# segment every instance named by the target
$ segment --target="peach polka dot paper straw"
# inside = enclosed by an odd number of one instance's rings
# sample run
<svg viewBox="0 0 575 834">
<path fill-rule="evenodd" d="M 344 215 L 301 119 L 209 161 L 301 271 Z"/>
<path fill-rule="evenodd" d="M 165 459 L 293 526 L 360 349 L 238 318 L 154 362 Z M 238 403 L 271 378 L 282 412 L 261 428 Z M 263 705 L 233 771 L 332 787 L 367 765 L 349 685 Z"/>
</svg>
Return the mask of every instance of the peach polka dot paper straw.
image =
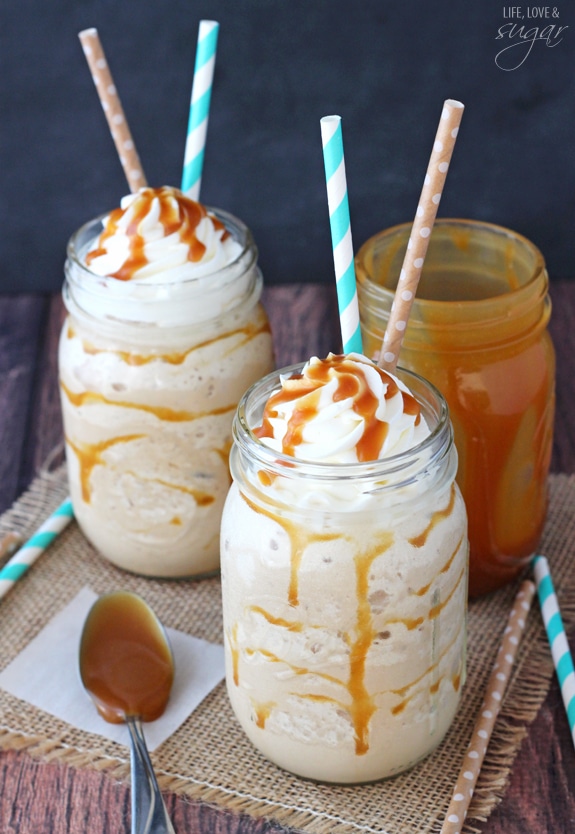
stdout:
<svg viewBox="0 0 575 834">
<path fill-rule="evenodd" d="M 145 187 L 147 183 L 131 134 L 96 28 L 90 28 L 82 31 L 78 35 L 96 87 L 123 169 L 131 191 L 135 192 L 140 188 Z"/>
<path fill-rule="evenodd" d="M 521 585 L 515 599 L 487 687 L 485 696 L 477 719 L 441 830 L 441 834 L 461 834 L 469 806 L 487 749 L 502 703 L 526 620 L 535 594 L 535 584 L 530 580 L 526 580 Z"/>
<path fill-rule="evenodd" d="M 392 372 L 397 365 L 400 348 L 422 270 L 445 181 L 463 113 L 464 106 L 461 102 L 449 99 L 444 103 L 425 178 L 400 274 L 378 363 L 381 368 Z"/>
</svg>

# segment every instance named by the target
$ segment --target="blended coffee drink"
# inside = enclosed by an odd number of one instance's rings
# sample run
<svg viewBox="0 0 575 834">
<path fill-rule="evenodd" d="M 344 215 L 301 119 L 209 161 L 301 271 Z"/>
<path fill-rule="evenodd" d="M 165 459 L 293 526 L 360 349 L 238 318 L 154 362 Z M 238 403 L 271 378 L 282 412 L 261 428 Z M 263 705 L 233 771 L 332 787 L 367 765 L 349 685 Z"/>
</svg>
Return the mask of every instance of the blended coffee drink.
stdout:
<svg viewBox="0 0 575 834">
<path fill-rule="evenodd" d="M 120 208 L 83 226 L 69 242 L 64 297 L 68 313 L 60 338 L 59 369 L 70 491 L 75 515 L 85 535 L 102 555 L 121 568 L 145 575 L 160 577 L 199 576 L 219 568 L 219 529 L 221 513 L 230 482 L 228 466 L 232 419 L 239 399 L 248 386 L 274 367 L 269 322 L 259 302 L 263 278 L 257 264 L 257 251 L 249 230 L 237 218 L 219 210 L 209 210 L 170 187 L 157 189 L 145 188 L 124 198 Z"/>
<path fill-rule="evenodd" d="M 429 754 L 444 737 L 456 713 L 465 674 L 468 530 L 464 504 L 454 479 L 457 461 L 447 409 L 441 394 L 422 378 L 409 372 L 386 373 L 360 354 L 313 359 L 260 380 L 241 399 L 234 423 L 234 444 L 230 457 L 233 480 L 222 517 L 221 558 L 227 689 L 235 714 L 252 743 L 272 762 L 298 775 L 335 784 L 369 782 L 399 773 Z"/>
</svg>

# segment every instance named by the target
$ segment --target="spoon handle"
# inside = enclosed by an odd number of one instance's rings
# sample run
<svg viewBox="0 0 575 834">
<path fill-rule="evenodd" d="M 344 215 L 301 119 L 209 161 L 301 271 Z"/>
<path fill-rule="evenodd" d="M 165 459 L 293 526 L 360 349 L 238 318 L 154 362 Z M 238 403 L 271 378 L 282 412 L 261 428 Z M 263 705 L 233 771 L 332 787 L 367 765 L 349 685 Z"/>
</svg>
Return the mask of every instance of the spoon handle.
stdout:
<svg viewBox="0 0 575 834">
<path fill-rule="evenodd" d="M 131 807 L 132 817 L 131 834 L 175 834 L 161 794 L 147 748 L 140 719 L 130 716 L 126 721 L 130 732 L 131 750 L 131 778 L 132 786 Z"/>
</svg>

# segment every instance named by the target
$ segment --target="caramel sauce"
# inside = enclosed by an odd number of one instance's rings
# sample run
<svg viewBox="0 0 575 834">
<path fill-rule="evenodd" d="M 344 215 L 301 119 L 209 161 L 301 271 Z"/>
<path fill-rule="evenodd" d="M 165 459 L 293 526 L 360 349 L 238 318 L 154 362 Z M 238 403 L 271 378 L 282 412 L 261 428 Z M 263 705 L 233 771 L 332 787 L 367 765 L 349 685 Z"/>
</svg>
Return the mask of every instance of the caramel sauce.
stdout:
<svg viewBox="0 0 575 834">
<path fill-rule="evenodd" d="M 128 442 L 146 437 L 144 434 L 134 434 L 114 438 L 94 444 L 76 443 L 66 436 L 66 441 L 77 457 L 80 469 L 80 480 L 83 500 L 90 504 L 91 492 L 89 481 L 93 469 L 98 465 L 106 466 L 103 454 L 107 449 L 119 443 Z M 183 492 L 192 496 L 197 505 L 201 507 L 208 506 L 215 502 L 215 497 L 207 492 L 183 485 L 171 483 L 161 479 L 147 479 L 140 475 L 136 475 L 127 472 L 140 480 L 157 483 L 167 488 Z M 182 520 L 175 516 L 170 523 L 182 525 Z"/>
<path fill-rule="evenodd" d="M 239 651 L 237 634 L 238 630 L 238 624 L 234 623 L 231 629 L 227 632 L 228 642 L 229 645 L 232 663 L 232 677 L 235 685 L 239 686 Z"/>
<path fill-rule="evenodd" d="M 284 618 L 275 617 L 269 612 L 260 606 L 250 605 L 247 610 L 261 615 L 269 624 L 287 629 L 288 631 L 295 632 L 303 632 L 304 626 L 302 622 L 288 620 Z"/>
<path fill-rule="evenodd" d="M 272 512 L 265 510 L 250 500 L 244 493 L 240 493 L 242 498 L 254 512 L 265 516 L 278 523 L 287 534 L 291 544 L 290 577 L 288 595 L 289 606 L 296 607 L 299 603 L 299 573 L 301 561 L 305 547 L 311 543 L 332 541 L 341 538 L 340 534 L 314 533 L 306 529 L 301 529 L 299 525 L 284 518 L 280 518 Z"/>
<path fill-rule="evenodd" d="M 382 627 L 384 628 L 390 625 L 401 624 L 405 626 L 408 630 L 412 630 L 422 625 L 425 619 L 435 619 L 443 609 L 449 602 L 465 576 L 465 568 L 463 568 L 458 577 L 456 583 L 445 600 L 440 603 L 433 604 L 430 608 L 427 618 L 423 617 L 413 618 L 399 618 L 386 620 Z M 440 570 L 438 576 L 447 572 L 452 564 L 461 547 L 465 541 L 464 536 L 462 536 L 452 554 Z M 413 592 L 417 596 L 424 596 L 433 585 L 433 581 Z"/>
<path fill-rule="evenodd" d="M 443 574 L 448 572 L 461 547 L 464 543 L 464 536 L 462 535 L 457 544 L 452 554 L 440 570 L 439 575 Z M 424 596 L 428 592 L 432 585 L 432 581 L 413 592 L 416 596 Z"/>
<path fill-rule="evenodd" d="M 364 432 L 356 446 L 357 457 L 360 462 L 377 460 L 388 432 L 388 424 L 375 416 L 380 401 L 372 392 L 360 363 L 350 360 L 344 355 L 333 355 L 308 367 L 305 377 L 300 374 L 295 374 L 283 384 L 282 388 L 270 396 L 265 408 L 261 427 L 253 431 L 258 438 L 273 437 L 273 428 L 270 420 L 278 415 L 278 407 L 289 402 L 298 401 L 289 419 L 286 433 L 282 441 L 282 452 L 295 458 L 295 449 L 303 442 L 303 432 L 308 422 L 316 416 L 319 410 L 321 390 L 330 380 L 336 379 L 337 387 L 333 397 L 335 402 L 350 398 L 353 402 L 352 409 L 364 419 Z M 414 396 L 400 390 L 393 377 L 374 365 L 386 388 L 385 399 L 388 400 L 401 393 L 404 413 L 415 416 L 416 426 L 420 420 L 420 408 Z"/>
<path fill-rule="evenodd" d="M 450 498 L 447 507 L 442 510 L 438 510 L 433 514 L 429 524 L 421 534 L 408 540 L 412 546 L 419 548 L 424 546 L 431 531 L 444 519 L 448 518 L 451 514 L 453 510 L 455 502 L 456 494 L 454 485 L 451 485 Z"/>
<path fill-rule="evenodd" d="M 289 693 L 296 697 L 298 697 L 318 703 L 332 703 L 340 707 L 345 709 L 345 705 L 339 700 L 330 696 L 320 694 L 308 693 L 300 694 L 302 693 Z"/>
<path fill-rule="evenodd" d="M 551 305 L 542 301 L 546 290 L 546 278 L 531 275 L 529 296 L 525 296 L 527 272 L 522 277 L 515 243 L 510 237 L 502 254 L 505 262 L 501 267 L 487 265 L 476 277 L 475 292 L 469 290 L 474 274 L 461 275 L 460 271 L 442 270 L 439 258 L 427 298 L 448 303 L 434 305 L 433 322 L 428 323 L 422 313 L 412 340 L 408 331 L 402 347 L 402 365 L 421 374 L 440 389 L 449 406 L 459 458 L 457 479 L 468 511 L 470 554 L 469 591 L 471 598 L 492 591 L 515 578 L 523 569 L 541 540 L 547 511 L 547 483 L 553 433 L 555 357 L 551 340 L 546 330 Z M 452 326 L 461 301 L 492 298 L 489 314 L 498 338 L 496 347 L 485 347 L 473 320 L 469 320 L 469 335 Z M 374 282 L 390 287 L 392 254 L 382 247 L 378 254 L 377 268 L 373 263 Z M 374 327 L 364 329 L 364 350 L 368 356 L 380 350 L 384 332 Z M 523 286 L 523 300 L 513 305 L 497 298 Z M 463 249 L 468 242 L 450 230 L 446 239 Z M 531 318 L 530 327 L 523 329 L 522 317 Z M 482 240 L 472 232 L 474 246 Z M 452 273 L 453 279 L 447 291 L 447 280 Z M 417 289 L 420 299 L 423 280 Z M 477 325 L 484 324 L 478 314 Z"/>
<path fill-rule="evenodd" d="M 457 634 L 442 653 L 440 657 L 436 662 L 431 664 L 422 674 L 399 690 L 391 690 L 392 694 L 397 695 L 401 700 L 391 708 L 392 715 L 397 715 L 404 711 L 408 704 L 416 695 L 418 690 L 412 691 L 409 695 L 407 694 L 426 678 L 438 670 L 441 661 L 452 648 L 457 638 Z M 437 678 L 428 688 L 430 696 L 437 695 L 443 678 Z M 456 692 L 458 690 L 461 677 L 459 673 L 452 681 Z M 454 682 L 457 678 L 457 688 Z"/>
<path fill-rule="evenodd" d="M 416 590 L 412 592 L 417 596 L 425 596 L 431 587 L 432 583 L 430 581 L 429 583 Z"/>
<path fill-rule="evenodd" d="M 354 560 L 356 579 L 356 594 L 357 600 L 355 638 L 351 645 L 348 690 L 351 697 L 350 714 L 354 728 L 356 756 L 363 755 L 369 750 L 369 724 L 372 716 L 377 709 L 374 699 L 369 693 L 365 684 L 365 666 L 369 650 L 377 632 L 374 627 L 371 608 L 368 598 L 369 594 L 369 574 L 374 560 L 383 552 L 389 549 L 393 543 L 394 538 L 392 533 L 386 533 L 368 550 L 357 554 Z"/>
<path fill-rule="evenodd" d="M 257 473 L 257 477 L 260 482 L 264 487 L 268 487 L 272 485 L 273 480 L 269 472 L 260 469 Z"/>
<path fill-rule="evenodd" d="M 265 658 L 268 662 L 281 664 L 286 666 L 297 676 L 313 675 L 329 682 L 341 685 L 345 685 L 340 679 L 335 676 L 301 666 L 295 665 L 278 656 L 272 652 L 261 648 L 246 648 L 245 651 L 246 656 L 253 656 L 258 654 Z M 297 697 L 313 697 L 310 695 L 297 694 Z M 329 700 L 334 700 L 326 696 L 316 696 Z"/>
<path fill-rule="evenodd" d="M 136 475 L 130 472 L 131 475 L 141 481 L 157 483 L 164 487 L 185 493 L 192 496 L 197 505 L 202 507 L 211 505 L 215 500 L 214 496 L 207 492 L 183 485 L 179 484 L 175 484 L 158 478 L 146 478 L 140 475 Z M 181 519 L 178 523 L 182 524 Z"/>
<path fill-rule="evenodd" d="M 465 538 L 463 534 L 457 544 L 451 556 L 442 568 L 439 574 L 443 574 L 448 572 L 453 562 L 461 547 L 465 542 Z"/>
<path fill-rule="evenodd" d="M 69 437 L 66 437 L 66 442 L 75 454 L 78 460 L 80 472 L 80 481 L 83 501 L 90 504 L 91 494 L 91 489 L 89 483 L 90 476 L 94 468 L 98 465 L 106 465 L 103 454 L 108 448 L 120 443 L 125 443 L 140 439 L 146 435 L 135 434 L 117 437 L 94 444 L 78 443 L 73 442 Z"/>
<path fill-rule="evenodd" d="M 213 338 L 196 344 L 184 351 L 173 351 L 166 353 L 139 354 L 133 351 L 125 351 L 108 348 L 101 348 L 95 346 L 87 340 L 82 340 L 83 351 L 88 355 L 97 355 L 103 353 L 113 354 L 128 365 L 138 367 L 157 361 L 173 365 L 182 365 L 189 355 L 196 351 L 200 350 L 218 342 L 232 338 L 239 335 L 243 335 L 241 341 L 233 346 L 233 350 L 238 349 L 263 333 L 270 333 L 270 323 L 266 320 L 260 324 L 247 324 L 243 327 L 235 329 Z M 72 339 L 76 334 L 72 328 L 68 326 L 67 337 Z"/>
<path fill-rule="evenodd" d="M 235 411 L 236 405 L 224 406 L 204 412 L 196 412 L 180 411 L 161 406 L 155 406 L 119 400 L 113 400 L 97 392 L 92 391 L 72 392 L 61 379 L 59 384 L 70 403 L 76 407 L 80 407 L 84 405 L 104 404 L 118 407 L 138 410 L 149 413 L 166 422 L 185 422 L 209 416 L 215 416 Z"/>
<path fill-rule="evenodd" d="M 86 255 L 86 265 L 89 266 L 95 258 L 107 254 L 107 241 L 118 233 L 120 221 L 128 211 L 132 216 L 125 233 L 129 241 L 129 254 L 121 268 L 110 276 L 119 280 L 128 281 L 134 278 L 137 272 L 149 263 L 145 253 L 145 238 L 140 233 L 140 224 L 148 217 L 154 199 L 159 205 L 159 222 L 164 228 L 164 237 L 177 233 L 180 242 L 188 247 L 188 261 L 199 262 L 205 254 L 206 246 L 197 238 L 196 231 L 201 220 L 208 215 L 204 206 L 190 199 L 180 192 L 170 187 L 141 189 L 127 209 L 119 207 L 110 213 L 106 226 L 99 238 L 97 247 Z M 212 216 L 214 227 L 219 230 L 225 229 L 224 225 Z M 225 230 L 222 240 L 230 235 Z"/>
<path fill-rule="evenodd" d="M 266 721 L 276 704 L 272 701 L 267 703 L 253 704 L 255 720 L 256 726 L 262 729 L 264 729 Z"/>
<path fill-rule="evenodd" d="M 401 618 L 386 620 L 385 623 L 386 626 L 396 624 L 400 624 L 404 625 L 407 629 L 409 631 L 413 630 L 421 625 L 424 621 L 424 617 L 420 617 L 416 618 Z"/>
<path fill-rule="evenodd" d="M 451 235 L 451 239 L 454 245 L 463 252 L 467 252 L 469 250 L 471 238 L 471 234 L 470 230 L 464 227 L 459 227 L 461 228 L 454 227 Z"/>
<path fill-rule="evenodd" d="M 466 575 L 466 567 L 463 567 L 455 584 L 448 596 L 443 601 L 431 607 L 429 614 L 429 620 L 434 619 L 438 617 L 442 610 L 446 607 L 459 586 L 459 585 Z"/>
<path fill-rule="evenodd" d="M 121 591 L 101 596 L 89 612 L 82 635 L 80 649 L 80 665 L 83 684 L 94 700 L 99 712 L 107 722 L 122 723 L 127 716 L 139 717 L 142 721 L 153 721 L 162 715 L 168 702 L 174 676 L 173 659 L 164 634 L 154 615 L 140 597 L 128 592 Z"/>
</svg>

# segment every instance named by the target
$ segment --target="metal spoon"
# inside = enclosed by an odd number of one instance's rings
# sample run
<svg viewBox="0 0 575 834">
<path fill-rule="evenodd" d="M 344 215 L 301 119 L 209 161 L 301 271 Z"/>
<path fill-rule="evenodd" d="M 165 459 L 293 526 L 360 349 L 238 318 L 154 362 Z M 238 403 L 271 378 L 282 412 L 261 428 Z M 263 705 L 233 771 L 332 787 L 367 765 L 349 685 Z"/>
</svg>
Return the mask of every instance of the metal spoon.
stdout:
<svg viewBox="0 0 575 834">
<path fill-rule="evenodd" d="M 173 655 L 165 632 L 158 618 L 141 597 L 126 590 L 102 595 L 93 605 L 87 616 L 80 641 L 79 666 L 82 683 L 94 702 L 101 716 L 110 723 L 126 723 L 130 732 L 131 752 L 131 834 L 175 834 L 160 791 L 146 745 L 141 722 L 156 720 L 163 712 L 168 702 L 174 675 Z"/>
</svg>

